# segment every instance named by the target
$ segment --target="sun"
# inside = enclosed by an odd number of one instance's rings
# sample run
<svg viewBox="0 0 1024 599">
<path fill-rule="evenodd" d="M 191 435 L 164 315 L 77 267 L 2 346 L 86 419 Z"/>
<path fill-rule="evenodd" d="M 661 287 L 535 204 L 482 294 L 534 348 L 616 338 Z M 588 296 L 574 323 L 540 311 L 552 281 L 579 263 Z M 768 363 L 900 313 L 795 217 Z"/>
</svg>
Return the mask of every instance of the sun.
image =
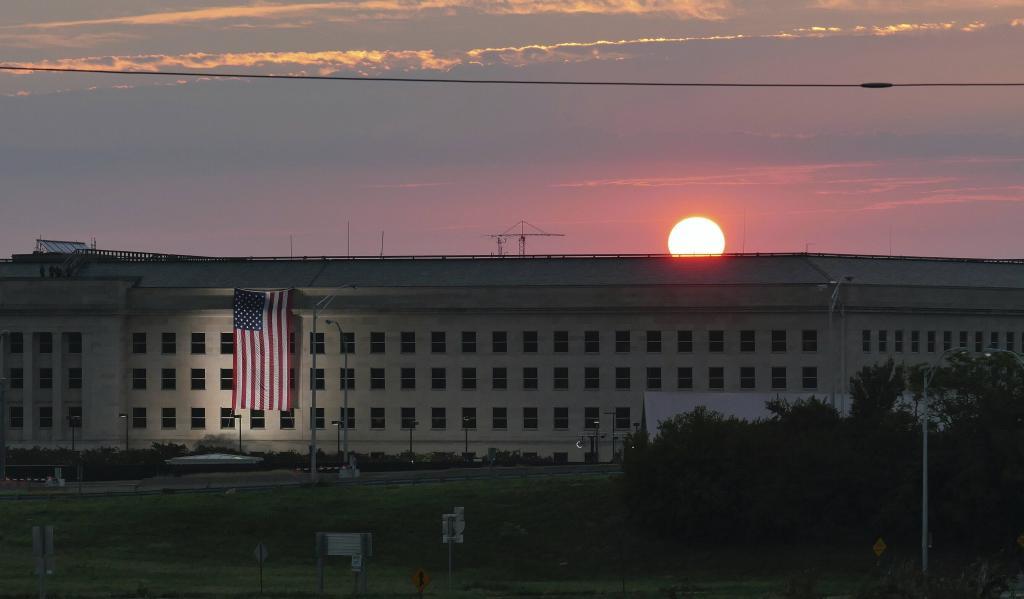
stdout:
<svg viewBox="0 0 1024 599">
<path fill-rule="evenodd" d="M 712 220 L 702 217 L 689 217 L 678 222 L 673 228 L 668 239 L 668 245 L 670 253 L 675 256 L 688 255 L 721 255 L 725 248 L 725 237 L 720 227 Z"/>
</svg>

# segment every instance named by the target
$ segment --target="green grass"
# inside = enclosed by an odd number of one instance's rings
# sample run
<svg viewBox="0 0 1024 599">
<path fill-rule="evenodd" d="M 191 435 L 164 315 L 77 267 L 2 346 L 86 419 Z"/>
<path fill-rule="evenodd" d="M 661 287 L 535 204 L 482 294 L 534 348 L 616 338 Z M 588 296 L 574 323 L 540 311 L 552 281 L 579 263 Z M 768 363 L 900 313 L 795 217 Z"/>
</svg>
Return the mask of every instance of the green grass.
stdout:
<svg viewBox="0 0 1024 599">
<path fill-rule="evenodd" d="M 373 594 L 412 596 L 411 574 L 421 566 L 434 578 L 427 595 L 447 596 L 447 549 L 440 541 L 440 515 L 458 504 L 466 508 L 466 544 L 455 546 L 455 597 L 620 594 L 623 575 L 631 596 L 691 596 L 728 597 L 768 595 L 782 590 L 790 577 L 809 568 L 825 573 L 820 589 L 831 592 L 849 590 L 873 570 L 869 538 L 862 552 L 798 548 L 752 549 L 733 542 L 734 550 L 712 549 L 669 539 L 660 540 L 623 523 L 614 480 L 592 477 L 541 481 L 480 481 L 409 486 L 284 489 L 266 492 L 52 500 L 0 503 L 0 594 L 32 596 L 36 588 L 31 551 L 31 525 L 51 524 L 56 528 L 57 572 L 46 581 L 49 589 L 63 596 L 252 596 L 258 588 L 253 549 L 262 540 L 271 552 L 263 573 L 267 596 L 307 596 L 315 589 L 314 532 L 373 532 L 375 556 L 370 563 L 369 586 Z M 347 558 L 330 558 L 326 582 L 331 595 L 349 595 L 353 581 Z"/>
</svg>

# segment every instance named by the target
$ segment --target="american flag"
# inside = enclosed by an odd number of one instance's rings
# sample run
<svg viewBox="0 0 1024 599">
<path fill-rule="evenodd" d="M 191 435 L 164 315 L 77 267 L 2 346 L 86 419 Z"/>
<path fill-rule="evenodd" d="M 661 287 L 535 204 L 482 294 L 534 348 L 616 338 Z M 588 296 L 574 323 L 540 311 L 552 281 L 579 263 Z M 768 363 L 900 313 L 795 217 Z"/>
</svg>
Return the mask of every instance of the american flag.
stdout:
<svg viewBox="0 0 1024 599">
<path fill-rule="evenodd" d="M 289 383 L 291 360 L 289 351 L 289 337 L 292 330 L 290 322 L 290 290 L 262 291 L 234 289 L 234 331 L 233 372 L 234 382 L 232 400 L 232 409 L 287 410 L 292 409 L 292 395 Z"/>
</svg>

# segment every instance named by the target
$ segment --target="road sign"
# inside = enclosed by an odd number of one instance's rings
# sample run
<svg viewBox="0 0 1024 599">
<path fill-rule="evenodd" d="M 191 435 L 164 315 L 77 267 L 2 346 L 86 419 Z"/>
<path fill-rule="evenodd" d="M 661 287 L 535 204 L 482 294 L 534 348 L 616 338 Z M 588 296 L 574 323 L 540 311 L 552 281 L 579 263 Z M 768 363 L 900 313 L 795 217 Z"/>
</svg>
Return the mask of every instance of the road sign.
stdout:
<svg viewBox="0 0 1024 599">
<path fill-rule="evenodd" d="M 363 556 L 360 554 L 356 554 L 351 557 L 351 570 L 355 572 L 360 572 L 363 568 Z"/>
<path fill-rule="evenodd" d="M 872 547 L 873 551 L 876 556 L 880 558 L 887 548 L 887 546 L 883 539 L 879 537 Z"/>
<path fill-rule="evenodd" d="M 260 563 L 264 562 L 269 556 L 269 552 L 267 547 L 264 543 L 259 543 L 256 547 L 254 551 L 254 556 L 256 560 Z"/>
<path fill-rule="evenodd" d="M 420 567 L 412 576 L 412 581 L 418 592 L 422 593 L 426 587 L 431 583 L 431 579 L 428 573 Z"/>
</svg>

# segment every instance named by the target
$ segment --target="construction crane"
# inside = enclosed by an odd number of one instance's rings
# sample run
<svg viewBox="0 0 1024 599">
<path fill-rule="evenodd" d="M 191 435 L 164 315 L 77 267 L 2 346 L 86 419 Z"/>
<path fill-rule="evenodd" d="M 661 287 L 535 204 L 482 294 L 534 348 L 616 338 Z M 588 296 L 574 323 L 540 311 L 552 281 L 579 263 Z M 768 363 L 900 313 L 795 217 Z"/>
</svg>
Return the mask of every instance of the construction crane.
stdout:
<svg viewBox="0 0 1024 599">
<path fill-rule="evenodd" d="M 518 256 L 526 256 L 526 237 L 564 237 L 564 234 L 554 233 L 549 233 L 523 220 L 521 220 L 504 231 L 500 233 L 486 235 L 496 240 L 497 246 L 497 256 L 503 256 L 507 255 L 505 245 L 511 238 L 518 238 Z"/>
</svg>

